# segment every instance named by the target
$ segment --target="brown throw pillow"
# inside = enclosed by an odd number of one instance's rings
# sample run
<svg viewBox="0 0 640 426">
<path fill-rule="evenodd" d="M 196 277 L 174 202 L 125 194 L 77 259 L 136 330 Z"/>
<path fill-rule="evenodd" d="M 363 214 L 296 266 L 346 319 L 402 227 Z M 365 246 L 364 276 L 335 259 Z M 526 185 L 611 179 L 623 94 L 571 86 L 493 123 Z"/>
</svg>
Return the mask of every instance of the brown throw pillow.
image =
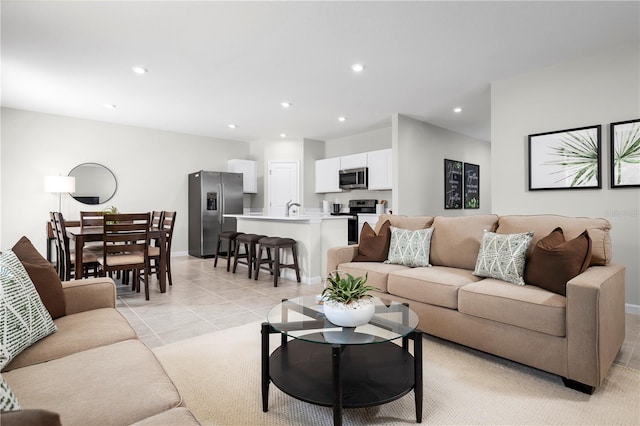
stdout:
<svg viewBox="0 0 640 426">
<path fill-rule="evenodd" d="M 51 263 L 41 256 L 32 244 L 28 238 L 23 236 L 14 246 L 12 250 L 21 262 L 26 270 L 34 285 L 43 303 L 53 319 L 61 317 L 66 314 L 66 305 L 61 281 L 57 273 Z"/>
<path fill-rule="evenodd" d="M 391 234 L 390 223 L 387 219 L 382 225 L 377 235 L 370 225 L 366 222 L 363 226 L 360 237 L 360 241 L 358 249 L 358 255 L 352 260 L 355 262 L 383 262 L 387 259 L 390 243 Z"/>
<path fill-rule="evenodd" d="M 41 409 L 21 409 L 23 410 L 11 411 L 5 411 L 0 414 L 0 423 L 4 426 L 61 426 L 61 422 L 59 414 Z"/>
<path fill-rule="evenodd" d="M 590 263 L 592 243 L 587 231 L 570 241 L 566 241 L 561 228 L 557 228 L 537 243 L 525 269 L 525 282 L 561 295 L 566 296 L 566 286 L 567 282 L 587 269 Z"/>
</svg>

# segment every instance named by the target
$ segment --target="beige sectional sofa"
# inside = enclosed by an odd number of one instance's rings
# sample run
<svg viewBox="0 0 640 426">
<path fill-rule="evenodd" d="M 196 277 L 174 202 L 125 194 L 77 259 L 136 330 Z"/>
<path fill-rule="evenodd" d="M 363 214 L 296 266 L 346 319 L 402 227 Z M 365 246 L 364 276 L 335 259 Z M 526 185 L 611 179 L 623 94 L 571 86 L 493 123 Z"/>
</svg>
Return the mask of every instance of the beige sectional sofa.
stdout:
<svg viewBox="0 0 640 426">
<path fill-rule="evenodd" d="M 44 410 L 58 414 L 62 425 L 199 425 L 190 411 L 184 407 L 180 394 L 150 349 L 137 339 L 135 332 L 124 317 L 115 308 L 116 295 L 114 282 L 108 277 L 62 282 L 67 314 L 54 320 L 58 330 L 24 350 L 3 369 L 2 375 L 19 401 L 23 411 L 1 413 L 0 424 L 27 424 L 26 418 L 35 413 L 38 423 L 51 424 L 50 419 L 30 410 Z"/>
<path fill-rule="evenodd" d="M 376 225 L 376 233 L 387 219 L 395 227 L 414 230 L 433 226 L 430 250 L 430 267 L 410 267 L 380 262 L 352 262 L 358 251 L 358 245 L 331 248 L 327 255 L 327 274 L 336 269 L 360 276 L 368 274 L 368 283 L 381 290 L 375 296 L 408 303 L 420 318 L 420 329 L 429 334 L 521 363 L 561 376 L 567 386 L 589 393 L 602 383 L 623 342 L 625 333 L 625 267 L 611 263 L 610 224 L 606 219 L 574 218 L 553 215 L 511 216 L 482 215 L 455 217 L 410 217 L 394 215 L 381 215 Z M 566 284 L 566 297 L 531 285 L 519 286 L 493 278 L 482 278 L 473 274 L 484 230 L 505 234 L 534 232 L 527 254 L 528 259 L 539 240 L 553 231 L 557 227 L 561 227 L 568 241 L 588 230 L 592 243 L 591 266 Z"/>
</svg>

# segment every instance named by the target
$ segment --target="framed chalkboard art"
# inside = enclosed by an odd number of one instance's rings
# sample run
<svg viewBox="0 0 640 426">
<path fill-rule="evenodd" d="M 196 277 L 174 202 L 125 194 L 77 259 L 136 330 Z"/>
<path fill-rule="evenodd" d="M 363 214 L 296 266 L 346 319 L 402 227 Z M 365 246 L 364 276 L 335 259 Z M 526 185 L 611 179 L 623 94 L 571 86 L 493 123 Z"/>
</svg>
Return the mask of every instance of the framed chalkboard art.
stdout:
<svg viewBox="0 0 640 426">
<path fill-rule="evenodd" d="M 640 187 L 640 119 L 626 121 L 613 123 L 610 124 L 610 152 L 611 188 L 634 187 Z"/>
<path fill-rule="evenodd" d="M 529 190 L 568 189 L 601 189 L 601 125 L 529 135 Z"/>
<path fill-rule="evenodd" d="M 480 192 L 479 194 L 480 184 L 479 165 L 464 162 L 464 209 L 479 209 L 480 205 Z"/>
<path fill-rule="evenodd" d="M 444 209 L 462 209 L 463 176 L 463 162 L 445 159 L 444 162 Z"/>
</svg>

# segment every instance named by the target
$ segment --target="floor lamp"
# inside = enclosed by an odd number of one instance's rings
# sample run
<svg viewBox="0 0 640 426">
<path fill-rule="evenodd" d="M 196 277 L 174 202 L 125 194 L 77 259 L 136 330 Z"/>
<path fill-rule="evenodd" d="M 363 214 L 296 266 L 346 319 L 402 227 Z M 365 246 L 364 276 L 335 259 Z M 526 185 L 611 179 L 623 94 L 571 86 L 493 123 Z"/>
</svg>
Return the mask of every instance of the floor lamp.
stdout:
<svg viewBox="0 0 640 426">
<path fill-rule="evenodd" d="M 71 176 L 45 176 L 44 181 L 44 191 L 47 193 L 58 193 L 59 197 L 59 207 L 58 212 L 62 211 L 61 210 L 61 197 L 62 193 L 71 193 L 75 192 L 75 177 Z"/>
</svg>

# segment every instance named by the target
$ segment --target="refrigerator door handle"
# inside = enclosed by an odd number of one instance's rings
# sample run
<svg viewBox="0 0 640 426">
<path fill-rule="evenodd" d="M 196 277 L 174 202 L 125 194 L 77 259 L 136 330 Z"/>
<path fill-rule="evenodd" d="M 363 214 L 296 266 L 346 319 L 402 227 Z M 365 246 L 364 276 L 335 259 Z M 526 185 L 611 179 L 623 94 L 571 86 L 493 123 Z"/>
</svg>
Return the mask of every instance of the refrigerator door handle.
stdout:
<svg viewBox="0 0 640 426">
<path fill-rule="evenodd" d="M 223 215 L 225 214 L 224 195 L 222 192 L 223 188 L 222 184 L 219 184 L 218 199 L 218 204 L 220 207 L 220 211 L 218 219 L 219 223 L 222 224 L 223 222 Z"/>
</svg>

